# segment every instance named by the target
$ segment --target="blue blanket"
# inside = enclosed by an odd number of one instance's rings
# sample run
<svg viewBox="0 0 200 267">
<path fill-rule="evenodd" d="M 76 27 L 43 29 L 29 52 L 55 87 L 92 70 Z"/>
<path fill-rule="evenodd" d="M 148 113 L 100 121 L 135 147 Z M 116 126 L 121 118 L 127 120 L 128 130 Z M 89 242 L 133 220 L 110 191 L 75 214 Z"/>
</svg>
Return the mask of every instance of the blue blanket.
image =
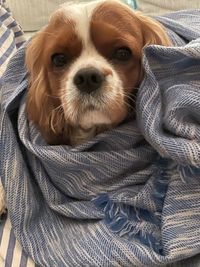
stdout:
<svg viewBox="0 0 200 267">
<path fill-rule="evenodd" d="M 109 267 L 156 266 L 189 257 L 200 252 L 200 115 L 200 35 L 200 10 L 179 12 L 157 19 L 166 27 L 175 47 L 148 46 L 144 51 L 143 64 L 146 76 L 139 89 L 137 101 L 137 120 L 133 119 L 116 128 L 99 135 L 92 140 L 75 148 L 68 146 L 48 146 L 33 124 L 27 120 L 25 105 L 28 83 L 26 70 L 24 66 L 25 47 L 20 48 L 11 61 L 5 74 L 2 89 L 2 100 L 0 128 L 0 169 L 7 200 L 8 210 L 14 232 L 24 249 L 39 265 L 47 267 L 54 266 L 58 267 L 74 266 Z"/>
<path fill-rule="evenodd" d="M 1 77 L 5 70 L 7 66 L 8 62 L 11 57 L 16 51 L 23 43 L 25 40 L 23 33 L 19 25 L 12 16 L 12 15 L 4 0 L 0 0 L 0 85 L 1 83 Z"/>
</svg>

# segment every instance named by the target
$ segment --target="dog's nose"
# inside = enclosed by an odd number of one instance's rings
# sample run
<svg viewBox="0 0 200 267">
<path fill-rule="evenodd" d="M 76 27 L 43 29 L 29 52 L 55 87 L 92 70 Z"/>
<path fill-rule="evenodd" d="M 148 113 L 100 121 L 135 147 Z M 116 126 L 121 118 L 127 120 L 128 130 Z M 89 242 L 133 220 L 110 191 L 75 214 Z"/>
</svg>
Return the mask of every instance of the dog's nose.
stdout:
<svg viewBox="0 0 200 267">
<path fill-rule="evenodd" d="M 94 68 L 84 68 L 86 69 L 82 69 L 77 72 L 74 78 L 74 83 L 80 91 L 88 93 L 90 93 L 100 88 L 105 78 L 103 74 L 98 70 Z"/>
</svg>

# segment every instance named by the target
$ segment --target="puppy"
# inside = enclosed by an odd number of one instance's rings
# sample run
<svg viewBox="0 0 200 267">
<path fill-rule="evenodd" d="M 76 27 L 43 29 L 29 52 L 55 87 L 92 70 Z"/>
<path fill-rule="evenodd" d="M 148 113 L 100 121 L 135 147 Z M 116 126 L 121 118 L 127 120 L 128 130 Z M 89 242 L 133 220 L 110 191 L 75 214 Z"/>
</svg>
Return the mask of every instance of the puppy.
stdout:
<svg viewBox="0 0 200 267">
<path fill-rule="evenodd" d="M 121 2 L 113 0 L 105 0 L 86 3 L 70 4 L 63 4 L 51 17 L 48 25 L 37 34 L 30 42 L 26 51 L 26 65 L 29 72 L 29 84 L 26 109 L 29 120 L 33 122 L 42 134 L 47 143 L 53 145 L 65 144 L 75 146 L 87 141 L 99 133 L 122 122 L 130 114 L 129 101 L 133 100 L 137 88 L 140 84 L 143 74 L 141 63 L 143 48 L 150 44 L 170 46 L 170 41 L 164 29 L 157 21 L 131 9 Z M 0 212 L 5 211 L 5 206 L 4 190 L 0 194 Z"/>
</svg>

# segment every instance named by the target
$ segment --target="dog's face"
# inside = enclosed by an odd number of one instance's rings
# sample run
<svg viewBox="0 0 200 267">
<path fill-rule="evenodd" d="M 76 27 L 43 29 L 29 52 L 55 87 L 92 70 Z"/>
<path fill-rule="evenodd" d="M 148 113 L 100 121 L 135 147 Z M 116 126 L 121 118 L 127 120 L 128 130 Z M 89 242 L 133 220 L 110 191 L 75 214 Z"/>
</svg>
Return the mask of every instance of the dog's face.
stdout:
<svg viewBox="0 0 200 267">
<path fill-rule="evenodd" d="M 124 120 L 129 112 L 130 101 L 142 78 L 141 60 L 143 47 L 148 44 L 169 44 L 168 38 L 161 26 L 153 20 L 133 11 L 118 1 L 109 0 L 89 3 L 64 5 L 56 12 L 52 16 L 49 23 L 42 31 L 38 33 L 28 46 L 26 54 L 26 62 L 30 75 L 30 86 L 27 99 L 27 110 L 29 118 L 37 125 L 48 142 L 52 144 L 68 143 L 77 144 L 89 138 L 107 128 L 115 126 Z"/>
</svg>

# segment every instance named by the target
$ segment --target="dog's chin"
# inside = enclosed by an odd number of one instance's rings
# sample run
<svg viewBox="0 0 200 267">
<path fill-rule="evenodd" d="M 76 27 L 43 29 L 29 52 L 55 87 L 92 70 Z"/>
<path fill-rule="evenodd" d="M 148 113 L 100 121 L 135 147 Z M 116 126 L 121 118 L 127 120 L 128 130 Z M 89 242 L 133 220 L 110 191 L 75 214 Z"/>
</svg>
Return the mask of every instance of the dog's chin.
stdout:
<svg viewBox="0 0 200 267">
<path fill-rule="evenodd" d="M 102 126 L 106 127 L 107 124 L 108 128 L 113 124 L 109 115 L 104 112 L 98 110 L 92 109 L 94 110 L 88 110 L 82 114 L 81 115 L 79 118 L 79 122 L 78 123 L 82 129 L 88 130 L 88 129 L 101 127 Z"/>
<path fill-rule="evenodd" d="M 95 137 L 96 135 L 101 133 L 109 129 L 113 126 L 113 124 L 111 120 L 107 114 L 101 111 L 97 110 L 93 110 L 89 109 L 79 116 L 79 118 L 77 122 L 73 124 L 68 125 L 68 133 L 70 133 L 68 137 L 68 141 L 71 146 L 76 146 L 88 141 Z"/>
<path fill-rule="evenodd" d="M 127 114 L 127 109 L 125 104 L 122 98 L 119 106 L 119 99 L 111 101 L 111 100 L 106 102 L 105 99 L 101 103 L 101 99 L 92 97 L 90 95 L 89 99 L 82 98 L 80 101 L 76 100 L 76 102 L 71 105 L 71 112 L 68 112 L 68 110 L 64 110 L 66 124 L 68 129 L 70 129 L 69 136 L 69 142 L 72 146 L 76 146 L 90 140 L 97 135 L 107 130 L 116 126 L 124 120 Z"/>
</svg>

